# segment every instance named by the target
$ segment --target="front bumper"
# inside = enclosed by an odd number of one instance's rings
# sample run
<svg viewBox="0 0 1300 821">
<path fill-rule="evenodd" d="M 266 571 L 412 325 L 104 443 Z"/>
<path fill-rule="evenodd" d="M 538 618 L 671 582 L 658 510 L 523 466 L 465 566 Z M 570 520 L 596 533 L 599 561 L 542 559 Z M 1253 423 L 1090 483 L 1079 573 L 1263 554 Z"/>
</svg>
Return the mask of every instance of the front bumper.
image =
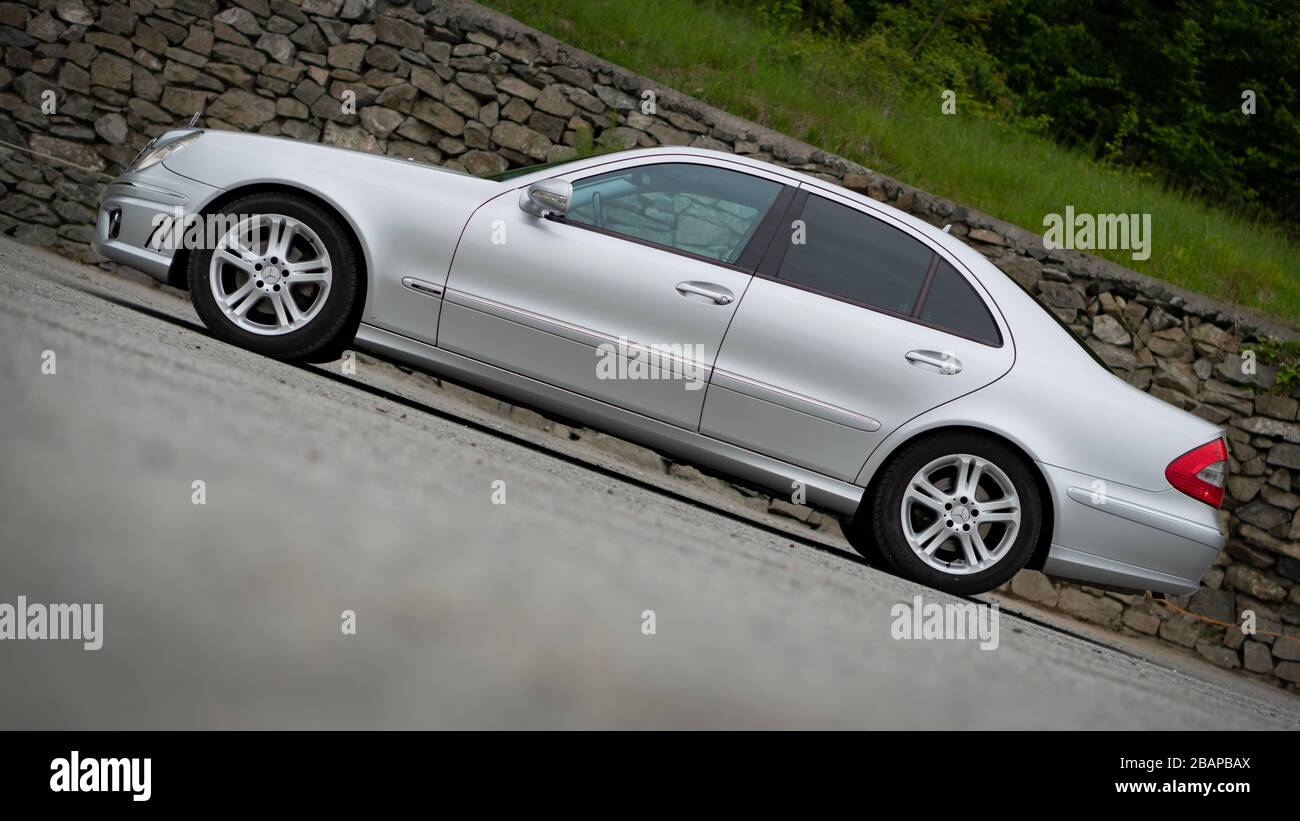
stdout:
<svg viewBox="0 0 1300 821">
<path fill-rule="evenodd" d="M 150 240 L 163 218 L 196 213 L 220 193 L 219 189 L 173 173 L 160 163 L 140 172 L 129 172 L 108 185 L 98 216 L 93 247 L 101 257 L 139 270 L 162 282 L 167 282 L 174 249 L 150 247 Z"/>
</svg>

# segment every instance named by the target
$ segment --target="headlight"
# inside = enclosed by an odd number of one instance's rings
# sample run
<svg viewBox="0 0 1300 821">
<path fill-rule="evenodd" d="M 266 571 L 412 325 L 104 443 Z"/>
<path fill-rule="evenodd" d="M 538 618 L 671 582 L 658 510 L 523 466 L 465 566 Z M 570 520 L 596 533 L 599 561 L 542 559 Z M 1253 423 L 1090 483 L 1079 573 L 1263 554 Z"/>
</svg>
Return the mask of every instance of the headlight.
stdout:
<svg viewBox="0 0 1300 821">
<path fill-rule="evenodd" d="M 130 170 L 139 171 L 150 167 L 164 160 L 182 149 L 200 136 L 202 132 L 194 132 L 161 145 L 147 146 L 133 164 Z"/>
</svg>

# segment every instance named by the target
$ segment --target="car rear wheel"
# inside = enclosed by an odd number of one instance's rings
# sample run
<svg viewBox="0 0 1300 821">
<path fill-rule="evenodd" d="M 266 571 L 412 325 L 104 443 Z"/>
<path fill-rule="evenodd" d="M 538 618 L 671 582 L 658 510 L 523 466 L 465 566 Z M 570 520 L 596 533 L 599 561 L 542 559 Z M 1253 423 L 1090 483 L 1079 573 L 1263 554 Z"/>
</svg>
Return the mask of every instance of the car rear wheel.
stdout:
<svg viewBox="0 0 1300 821">
<path fill-rule="evenodd" d="M 998 441 L 975 434 L 943 433 L 921 438 L 904 447 L 887 465 L 870 503 L 873 545 L 896 572 L 906 577 L 953 594 L 983 593 L 1005 583 L 1027 562 L 1037 543 L 1042 521 L 1041 497 L 1030 467 L 1019 454 Z"/>
<path fill-rule="evenodd" d="M 191 297 L 199 316 L 216 337 L 255 352 L 282 359 L 301 359 L 345 342 L 358 297 L 359 279 L 358 255 L 347 232 L 335 216 L 309 200 L 288 194 L 268 193 L 247 196 L 227 204 L 220 213 L 207 217 L 219 225 L 214 245 L 191 251 L 188 272 Z"/>
</svg>

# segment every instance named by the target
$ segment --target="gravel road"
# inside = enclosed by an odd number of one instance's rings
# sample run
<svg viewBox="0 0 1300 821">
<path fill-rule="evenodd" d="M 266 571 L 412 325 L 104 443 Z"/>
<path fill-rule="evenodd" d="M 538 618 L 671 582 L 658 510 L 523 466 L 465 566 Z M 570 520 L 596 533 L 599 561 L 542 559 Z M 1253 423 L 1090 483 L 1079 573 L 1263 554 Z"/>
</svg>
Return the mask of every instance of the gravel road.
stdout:
<svg viewBox="0 0 1300 821">
<path fill-rule="evenodd" d="M 958 601 L 872 569 L 842 551 L 808 543 L 457 419 L 306 369 L 265 359 L 209 339 L 180 295 L 0 239 L 0 601 L 102 603 L 103 648 L 90 652 L 74 641 L 0 641 L 0 728 L 546 728 L 557 727 L 998 728 L 1299 728 L 1300 704 L 1292 695 L 1239 678 L 1187 670 L 1003 612 L 997 649 L 982 651 L 976 641 L 896 641 L 890 608 L 921 593 L 927 603 Z M 355 612 L 356 635 L 343 634 L 343 611 Z M 195 482 L 202 482 L 205 504 L 194 504 Z M 654 612 L 654 633 L 645 635 L 646 611 Z M 51 350 L 57 372 L 41 372 Z"/>
</svg>

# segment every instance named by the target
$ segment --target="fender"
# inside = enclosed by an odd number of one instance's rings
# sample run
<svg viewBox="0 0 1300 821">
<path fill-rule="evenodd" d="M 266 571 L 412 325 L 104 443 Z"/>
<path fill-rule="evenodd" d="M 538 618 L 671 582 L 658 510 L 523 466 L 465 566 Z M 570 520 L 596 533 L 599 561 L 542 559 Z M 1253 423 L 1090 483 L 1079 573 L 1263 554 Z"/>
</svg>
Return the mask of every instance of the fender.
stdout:
<svg viewBox="0 0 1300 821">
<path fill-rule="evenodd" d="M 410 161 L 312 143 L 221 131 L 205 131 L 200 141 L 208 150 L 182 151 L 164 161 L 170 171 L 231 193 L 248 186 L 274 184 L 306 192 L 329 204 L 347 221 L 361 244 L 367 268 L 367 296 L 361 321 L 380 327 L 401 330 L 409 334 L 412 326 L 428 330 L 420 335 L 432 340 L 436 336 L 437 303 L 414 297 L 400 282 L 405 276 L 445 286 L 455 245 L 473 209 L 502 191 L 502 184 Z"/>
</svg>

